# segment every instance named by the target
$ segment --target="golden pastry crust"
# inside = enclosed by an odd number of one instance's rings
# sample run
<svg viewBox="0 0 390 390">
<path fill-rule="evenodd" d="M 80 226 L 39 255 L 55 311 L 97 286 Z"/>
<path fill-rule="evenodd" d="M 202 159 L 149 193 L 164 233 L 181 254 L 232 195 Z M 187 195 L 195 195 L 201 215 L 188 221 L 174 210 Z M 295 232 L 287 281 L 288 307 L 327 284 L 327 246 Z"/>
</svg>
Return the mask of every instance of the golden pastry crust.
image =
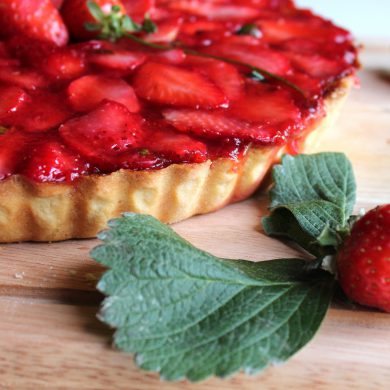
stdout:
<svg viewBox="0 0 390 390">
<path fill-rule="evenodd" d="M 249 197 L 260 184 L 272 165 L 285 151 L 285 147 L 275 146 L 251 146 L 247 154 L 237 163 L 227 157 L 198 164 L 174 164 L 160 170 L 140 171 L 120 170 L 107 175 L 98 175 L 84 176 L 72 183 L 63 184 L 30 182 L 20 175 L 14 175 L 0 183 L 0 242 L 35 241 L 56 241 L 74 238 L 83 238 L 94 237 L 98 232 L 106 227 L 107 220 L 116 217 L 125 211 L 150 214 L 167 223 L 177 222 L 197 214 L 204 214 L 218 209 L 228 204 Z M 326 99 L 326 116 L 303 136 L 302 151 L 308 149 L 325 129 L 332 125 L 353 82 L 353 78 L 349 77 L 342 80 L 337 88 Z"/>
</svg>

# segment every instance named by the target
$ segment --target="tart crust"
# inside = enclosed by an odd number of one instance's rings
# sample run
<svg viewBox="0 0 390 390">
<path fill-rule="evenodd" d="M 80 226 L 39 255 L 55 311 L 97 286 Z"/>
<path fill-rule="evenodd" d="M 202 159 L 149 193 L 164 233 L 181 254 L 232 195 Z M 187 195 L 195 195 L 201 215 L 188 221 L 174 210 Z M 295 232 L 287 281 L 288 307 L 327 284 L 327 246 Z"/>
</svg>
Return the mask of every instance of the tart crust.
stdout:
<svg viewBox="0 0 390 390">
<path fill-rule="evenodd" d="M 86 238 L 96 236 L 97 232 L 105 228 L 108 220 L 126 211 L 149 214 L 166 223 L 173 223 L 195 215 L 207 213 L 218 209 L 230 203 L 241 200 L 251 195 L 261 183 L 272 165 L 286 150 L 286 146 L 251 146 L 246 155 L 236 162 L 228 158 L 223 158 L 198 164 L 173 164 L 161 170 L 143 171 L 119 170 L 107 175 L 98 175 L 84 176 L 72 183 L 61 184 L 32 182 L 19 175 L 14 175 L 0 183 L 0 242 L 35 241 L 58 241 L 73 238 Z M 341 80 L 337 87 L 325 100 L 326 116 L 302 136 L 301 152 L 310 150 L 322 132 L 333 124 L 353 82 L 353 77 L 348 77 Z"/>
</svg>

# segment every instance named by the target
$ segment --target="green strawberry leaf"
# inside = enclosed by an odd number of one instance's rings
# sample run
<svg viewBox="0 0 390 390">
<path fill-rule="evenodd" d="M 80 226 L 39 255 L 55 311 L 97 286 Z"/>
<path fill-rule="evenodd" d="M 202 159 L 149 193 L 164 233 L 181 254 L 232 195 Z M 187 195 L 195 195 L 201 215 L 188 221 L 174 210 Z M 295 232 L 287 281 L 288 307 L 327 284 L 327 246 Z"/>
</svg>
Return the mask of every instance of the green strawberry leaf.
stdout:
<svg viewBox="0 0 390 390">
<path fill-rule="evenodd" d="M 179 236 L 169 227 L 149 216 L 127 213 L 123 217 L 109 222 L 110 229 L 98 234 L 103 243 L 91 252 L 91 257 L 109 268 L 98 283 L 98 289 L 107 296 L 102 305 L 99 317 L 102 321 L 115 328 L 114 343 L 120 350 L 135 354 L 135 363 L 146 370 L 159 372 L 162 377 L 168 380 L 187 378 L 192 381 L 198 381 L 212 375 L 224 377 L 240 370 L 250 373 L 256 373 L 271 364 L 285 361 L 309 341 L 317 331 L 326 313 L 332 294 L 334 279 L 329 273 L 319 270 L 308 272 L 305 261 L 298 259 L 282 259 L 257 263 L 241 260 L 230 260 L 218 258 L 196 248 Z"/>
<path fill-rule="evenodd" d="M 343 237 L 349 230 L 349 220 L 355 203 L 356 189 L 355 181 L 351 164 L 343 153 L 320 153 L 312 155 L 284 156 L 280 165 L 276 165 L 273 170 L 274 186 L 270 193 L 271 201 L 270 207 L 271 215 L 263 219 L 263 226 L 266 233 L 270 235 L 284 237 L 295 241 L 306 250 L 317 256 L 321 256 L 335 252 L 342 241 Z"/>
</svg>

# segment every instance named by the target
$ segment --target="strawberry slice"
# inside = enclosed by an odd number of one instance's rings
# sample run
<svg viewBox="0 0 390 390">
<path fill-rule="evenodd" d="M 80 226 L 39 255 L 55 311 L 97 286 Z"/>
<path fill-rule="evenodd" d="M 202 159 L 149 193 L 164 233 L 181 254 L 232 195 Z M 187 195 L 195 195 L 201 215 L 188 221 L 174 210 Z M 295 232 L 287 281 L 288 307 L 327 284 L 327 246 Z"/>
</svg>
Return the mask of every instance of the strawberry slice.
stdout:
<svg viewBox="0 0 390 390">
<path fill-rule="evenodd" d="M 321 93 L 321 89 L 324 83 L 321 80 L 310 77 L 307 74 L 299 72 L 293 72 L 295 73 L 288 77 L 288 80 L 299 87 L 305 94 L 307 98 L 317 99 Z"/>
<path fill-rule="evenodd" d="M 206 108 L 226 106 L 228 102 L 226 96 L 218 89 L 216 85 L 209 81 L 199 73 L 171 65 L 152 62 L 148 62 L 139 69 L 134 80 L 134 87 L 137 95 L 147 100 L 158 103 L 177 106 L 198 107 Z"/>
<path fill-rule="evenodd" d="M 33 70 L 25 68 L 14 66 L 0 66 L 0 81 L 6 84 L 17 86 L 30 90 L 47 86 L 48 82 L 45 79 L 42 74 L 38 73 Z"/>
<path fill-rule="evenodd" d="M 152 152 L 158 155 L 168 159 L 173 162 L 201 163 L 207 160 L 207 148 L 205 144 L 197 140 L 186 134 L 182 134 L 178 133 L 165 123 L 161 122 L 150 122 L 148 125 L 150 131 L 145 131 L 143 139 L 140 143 L 148 152 Z"/>
<path fill-rule="evenodd" d="M 14 114 L 19 111 L 22 106 L 27 98 L 27 95 L 24 90 L 18 87 L 10 86 L 9 87 L 5 86 L 0 86 L 0 118 L 4 118 L 6 116 Z"/>
<path fill-rule="evenodd" d="M 159 22 L 157 32 L 145 35 L 144 39 L 149 42 L 169 43 L 175 41 L 179 32 L 181 24 L 182 24 L 183 20 L 182 18 L 170 18 L 170 19 Z"/>
<path fill-rule="evenodd" d="M 87 69 L 85 57 L 80 51 L 68 47 L 68 48 L 56 51 L 48 56 L 42 64 L 41 69 L 48 75 L 55 79 L 60 80 L 68 80 L 76 78 L 81 76 L 85 73 Z"/>
<path fill-rule="evenodd" d="M 0 181 L 10 176 L 16 172 L 19 165 L 20 165 L 21 161 L 20 157 L 24 152 L 27 146 L 28 140 L 28 136 L 22 132 L 15 130 L 8 130 L 4 134 L 0 134 Z"/>
<path fill-rule="evenodd" d="M 51 0 L 51 1 L 55 7 L 55 8 L 60 9 L 62 7 L 64 0 Z"/>
<path fill-rule="evenodd" d="M 88 173 L 89 165 L 85 162 L 76 154 L 69 150 L 62 144 L 55 140 L 50 140 L 42 143 L 35 147 L 31 151 L 31 155 L 21 173 L 30 179 L 37 182 L 69 182 L 80 176 Z"/>
<path fill-rule="evenodd" d="M 54 43 L 59 46 L 64 46 L 68 40 L 68 33 L 66 28 L 58 11 L 50 0 L 25 0 L 21 1 L 1 1 L 0 23 L 2 27 L 0 34 L 4 37 L 10 37 L 18 35 L 24 35 L 31 38 Z"/>
<path fill-rule="evenodd" d="M 163 111 L 163 114 L 166 120 L 177 129 L 184 132 L 188 132 L 200 136 L 210 138 L 239 138 L 243 140 L 254 141 L 261 143 L 266 143 L 277 142 L 282 137 L 275 128 L 259 124 L 252 124 L 246 121 L 227 116 L 225 112 L 214 112 L 185 109 L 180 110 L 171 109 Z"/>
<path fill-rule="evenodd" d="M 124 104 L 130 112 L 138 112 L 140 108 L 137 98 L 132 87 L 123 80 L 122 79 L 99 75 L 86 75 L 72 82 L 68 87 L 67 92 L 70 103 L 75 110 L 80 111 L 88 111 L 95 108 L 104 99 L 115 101 Z"/>
<path fill-rule="evenodd" d="M 155 0 L 122 0 L 122 2 L 125 8 L 127 14 L 134 20 L 138 22 L 141 22 L 144 18 L 145 14 L 149 14 L 150 15 L 154 12 L 155 6 Z"/>
<path fill-rule="evenodd" d="M 233 102 L 229 110 L 232 115 L 243 120 L 247 120 L 253 122 L 259 122 L 269 124 L 278 124 L 286 121 L 297 122 L 301 119 L 301 112 L 295 104 L 292 96 L 284 90 L 275 90 L 273 91 L 261 85 L 254 85 L 244 97 L 237 101 Z"/>
<path fill-rule="evenodd" d="M 181 49 L 171 49 L 173 50 L 168 50 L 157 53 L 155 53 L 153 57 L 157 62 L 162 62 L 177 65 L 183 64 L 187 57 L 186 53 Z"/>
<path fill-rule="evenodd" d="M 310 55 L 293 54 L 289 54 L 293 65 L 296 69 L 305 73 L 311 77 L 324 80 L 335 77 L 342 76 L 343 69 L 345 68 L 344 64 L 337 61 L 332 60 L 316 54 Z"/>
<path fill-rule="evenodd" d="M 111 101 L 104 101 L 94 110 L 86 114 L 68 121 L 59 128 L 59 132 L 65 143 L 83 156 L 93 161 L 102 169 L 108 169 L 116 167 L 115 157 L 127 151 L 135 145 L 139 136 L 141 129 L 141 117 L 135 114 L 131 114 L 125 106 L 119 103 Z"/>
<path fill-rule="evenodd" d="M 244 87 L 244 80 L 238 71 L 236 67 L 230 64 L 224 62 L 216 61 L 209 61 L 209 63 L 203 65 L 199 70 L 210 78 L 221 90 L 225 94 L 229 100 L 235 100 L 239 98 L 243 93 Z"/>
<path fill-rule="evenodd" d="M 212 20 L 218 20 L 223 21 L 252 19 L 258 16 L 260 11 L 254 7 L 235 4 L 227 4 L 213 1 L 189 0 L 178 0 L 169 3 L 168 7 L 173 10 L 180 11 L 200 16 L 206 17 Z"/>
<path fill-rule="evenodd" d="M 257 47 L 253 45 L 247 45 L 243 44 L 239 45 L 235 44 L 227 44 L 222 43 L 210 46 L 207 50 L 209 53 L 237 60 L 266 70 L 269 72 L 281 75 L 287 74 L 291 68 L 290 61 L 282 53 L 263 47 Z"/>
<path fill-rule="evenodd" d="M 350 39 L 350 33 L 344 29 L 334 26 L 331 22 L 325 21 L 318 17 L 314 17 L 311 13 L 306 17 L 302 14 L 300 20 L 287 18 L 267 19 L 262 20 L 257 23 L 262 31 L 264 40 L 271 42 L 279 43 L 284 40 L 300 37 L 301 38 L 310 38 L 314 37 L 340 43 Z"/>
<path fill-rule="evenodd" d="M 6 42 L 6 46 L 9 53 L 21 61 L 25 66 L 31 66 L 40 67 L 44 60 L 52 53 L 58 49 L 58 48 L 54 43 L 31 38 L 26 36 L 18 35 L 13 37 Z"/>
<path fill-rule="evenodd" d="M 59 125 L 72 115 L 71 111 L 64 104 L 64 97 L 59 94 L 52 93 L 48 91 L 34 91 L 36 92 L 31 92 L 29 97 L 18 112 L 10 117 L 7 124 L 14 126 L 29 132 L 39 132 L 46 131 Z"/>
<path fill-rule="evenodd" d="M 123 71 L 127 73 L 130 72 L 143 63 L 146 59 L 146 55 L 142 53 L 132 51 L 116 49 L 112 51 L 108 50 L 103 50 L 100 52 L 95 52 L 91 53 L 88 57 L 89 62 L 103 69 Z"/>
</svg>

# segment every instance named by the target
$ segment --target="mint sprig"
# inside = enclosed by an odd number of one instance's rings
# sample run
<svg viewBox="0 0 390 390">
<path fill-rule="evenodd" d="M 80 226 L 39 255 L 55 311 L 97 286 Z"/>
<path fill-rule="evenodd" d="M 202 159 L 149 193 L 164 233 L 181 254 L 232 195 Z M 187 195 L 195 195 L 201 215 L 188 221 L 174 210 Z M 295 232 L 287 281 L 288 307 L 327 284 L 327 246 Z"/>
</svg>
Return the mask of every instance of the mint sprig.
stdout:
<svg viewBox="0 0 390 390">
<path fill-rule="evenodd" d="M 246 261 L 221 259 L 198 249 L 180 237 L 169 227 L 148 216 L 129 213 L 109 223 L 110 230 L 100 233 L 99 237 L 104 243 L 91 252 L 92 258 L 110 268 L 98 283 L 98 289 L 107 296 L 103 304 L 98 318 L 115 328 L 114 343 L 121 350 L 135 354 L 135 361 L 138 366 L 149 371 L 158 371 L 163 379 L 174 380 L 186 378 L 192 381 L 198 381 L 212 375 L 225 377 L 241 370 L 250 373 L 256 373 L 271 364 L 285 361 L 309 341 L 317 331 L 327 310 L 332 294 L 333 276 L 324 271 L 307 272 L 304 259 L 282 259 L 257 263 Z"/>
<path fill-rule="evenodd" d="M 271 215 L 262 219 L 263 226 L 266 234 L 292 239 L 309 252 L 316 256 L 322 256 L 335 253 L 350 229 L 350 220 L 356 196 L 356 186 L 352 166 L 344 154 L 340 153 L 320 153 L 313 155 L 284 156 L 281 164 L 274 167 L 273 172 L 274 186 L 270 193 L 271 201 L 270 207 Z"/>
<path fill-rule="evenodd" d="M 157 26 L 152 21 L 148 15 L 146 15 L 142 24 L 136 23 L 132 18 L 127 15 L 123 14 L 121 8 L 117 5 L 113 5 L 111 8 L 111 12 L 104 12 L 96 2 L 92 1 L 87 1 L 87 7 L 91 15 L 95 20 L 95 22 L 89 22 L 85 23 L 85 29 L 89 31 L 98 32 L 101 39 L 109 40 L 113 42 L 129 34 L 137 32 L 144 32 L 150 34 L 157 31 Z"/>
<path fill-rule="evenodd" d="M 96 21 L 95 23 L 86 23 L 85 28 L 89 31 L 93 31 L 99 33 L 99 38 L 114 42 L 125 37 L 140 45 L 153 49 L 161 51 L 166 51 L 178 48 L 182 49 L 187 54 L 205 58 L 209 58 L 244 67 L 250 71 L 250 76 L 255 75 L 257 80 L 269 79 L 275 82 L 283 84 L 297 92 L 306 100 L 306 94 L 300 87 L 283 77 L 253 65 L 238 60 L 210 54 L 191 49 L 178 42 L 173 42 L 170 44 L 161 44 L 148 41 L 134 34 L 144 32 L 149 34 L 156 32 L 158 28 L 156 24 L 150 19 L 149 15 L 145 15 L 145 18 L 142 24 L 138 24 L 129 16 L 121 13 L 120 7 L 113 5 L 110 13 L 104 13 L 98 4 L 93 1 L 88 1 L 87 4 L 89 11 Z M 245 28 L 243 33 L 247 33 Z"/>
</svg>

